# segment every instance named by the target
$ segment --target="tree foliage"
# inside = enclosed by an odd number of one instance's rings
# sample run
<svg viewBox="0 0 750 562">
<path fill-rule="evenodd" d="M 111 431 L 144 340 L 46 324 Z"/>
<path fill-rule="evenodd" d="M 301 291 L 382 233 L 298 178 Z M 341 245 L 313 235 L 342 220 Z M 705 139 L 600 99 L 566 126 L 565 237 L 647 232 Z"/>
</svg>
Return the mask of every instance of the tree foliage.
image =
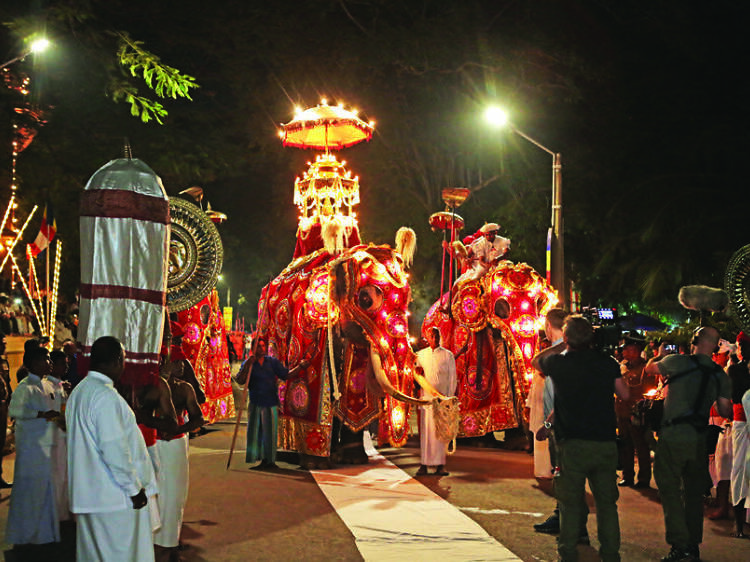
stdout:
<svg viewBox="0 0 750 562">
<path fill-rule="evenodd" d="M 121 64 L 127 68 L 133 77 L 142 77 L 147 87 L 151 90 L 160 98 L 169 97 L 173 99 L 184 98 L 191 100 L 190 89 L 199 87 L 193 77 L 182 73 L 177 69 L 162 63 L 159 57 L 143 48 L 143 42 L 134 40 L 125 32 L 116 32 L 119 44 L 117 52 L 117 56 Z M 153 118 L 161 125 L 168 112 L 161 103 L 139 95 L 137 88 L 126 82 L 113 82 L 111 83 L 112 97 L 115 102 L 124 100 L 131 105 L 131 115 L 138 117 L 146 124 Z"/>
<path fill-rule="evenodd" d="M 65 58 L 34 68 L 34 91 L 55 108 L 37 139 L 18 161 L 22 196 L 39 198 L 47 189 L 62 205 L 70 199 L 70 217 L 61 234 L 74 237 L 76 193 L 98 167 L 118 154 L 124 136 L 129 138 L 135 153 L 160 174 L 169 194 L 200 184 L 214 207 L 230 216 L 221 229 L 227 246 L 225 272 L 233 293 L 254 304 L 268 275 L 281 270 L 291 257 L 297 220 L 291 189 L 313 154 L 279 145 L 277 125 L 292 118 L 294 105 L 312 106 L 323 97 L 355 107 L 378 122 L 373 140 L 340 153 L 361 183 L 360 223 L 364 240 L 390 243 L 399 225 L 415 227 L 420 243 L 412 277 L 417 297 L 426 304 L 438 297 L 441 234 L 429 231 L 428 215 L 443 209 L 442 188 L 468 186 L 473 194 L 458 211 L 466 221 L 466 234 L 493 219 L 513 241 L 511 257 L 543 270 L 545 238 L 551 210 L 551 157 L 510 131 L 491 131 L 480 120 L 486 104 L 503 102 L 518 128 L 562 155 L 566 273 L 582 291 L 584 304 L 662 306 L 674 302 L 680 285 L 698 283 L 720 286 L 727 258 L 747 240 L 732 225 L 743 225 L 749 200 L 741 170 L 746 129 L 736 119 L 745 113 L 740 88 L 734 86 L 741 38 L 739 8 L 724 1 L 700 7 L 682 2 L 519 2 L 512 0 L 419 1 L 337 0 L 213 3 L 209 18 L 200 0 L 112 0 L 106 3 L 72 0 L 50 3 L 46 24 L 60 30 Z M 191 104 L 172 103 L 166 116 L 138 98 L 149 84 L 169 98 L 193 99 Z M 101 94 L 118 92 L 131 109 L 166 126 L 144 127 Z M 117 56 L 120 37 L 138 38 L 125 43 L 125 67 Z"/>
</svg>

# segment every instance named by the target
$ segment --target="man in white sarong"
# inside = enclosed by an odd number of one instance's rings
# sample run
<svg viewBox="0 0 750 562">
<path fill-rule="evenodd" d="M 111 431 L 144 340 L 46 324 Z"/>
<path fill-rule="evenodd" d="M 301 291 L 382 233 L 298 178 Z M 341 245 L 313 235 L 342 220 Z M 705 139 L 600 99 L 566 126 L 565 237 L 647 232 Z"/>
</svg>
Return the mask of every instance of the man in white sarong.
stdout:
<svg viewBox="0 0 750 562">
<path fill-rule="evenodd" d="M 531 364 L 536 368 L 527 400 L 527 404 L 529 408 L 529 429 L 534 436 L 544 425 L 553 409 L 554 395 L 552 381 L 547 379 L 538 367 L 539 358 L 551 353 L 564 351 L 562 329 L 567 313 L 558 307 L 549 311 L 545 319 L 544 329 L 545 337 L 549 346 L 534 357 Z M 549 448 L 554 446 L 550 439 L 540 440 L 534 440 L 534 474 L 537 479 L 551 479 L 553 475 L 553 458 L 554 452 Z M 556 518 L 552 526 L 555 533 L 560 528 Z M 545 351 L 556 346 L 558 346 L 555 351 Z"/>
<path fill-rule="evenodd" d="M 29 372 L 13 393 L 9 406 L 9 417 L 16 419 L 16 453 L 14 473 L 14 486 L 11 494 L 5 541 L 15 545 L 42 544 L 60 541 L 59 523 L 57 514 L 51 462 L 53 420 L 61 414 L 52 409 L 49 395 L 45 392 L 41 378 L 49 373 L 50 369 L 48 350 L 41 347 L 33 347 L 24 353 L 23 361 Z"/>
<path fill-rule="evenodd" d="M 440 330 L 434 326 L 428 336 L 430 346 L 417 352 L 417 365 L 423 370 L 426 381 L 433 389 L 447 397 L 451 397 L 455 395 L 457 383 L 457 376 L 454 355 L 448 350 L 440 346 Z M 436 433 L 434 416 L 431 405 L 422 407 L 419 430 L 421 451 L 421 465 L 416 474 L 421 475 L 426 475 L 429 467 L 436 467 L 435 474 L 441 476 L 449 474 L 445 469 L 447 443 L 439 440 Z M 430 389 L 422 388 L 422 399 L 429 399 L 434 397 Z"/>
<path fill-rule="evenodd" d="M 204 421 L 193 386 L 182 380 L 185 357 L 180 347 L 172 345 L 170 358 L 161 369 L 160 375 L 168 384 L 173 407 L 172 415 L 176 415 L 177 423 L 172 431 L 159 431 L 156 446 L 161 464 L 161 469 L 158 475 L 158 484 L 159 490 L 158 503 L 161 519 L 161 529 L 154 534 L 154 544 L 156 545 L 157 559 L 172 560 L 177 554 L 185 504 L 186 504 L 189 484 L 188 439 L 189 432 L 202 426 Z"/>
<path fill-rule="evenodd" d="M 744 526 L 748 504 L 747 498 L 750 493 L 750 468 L 747 462 L 747 456 L 750 450 L 750 432 L 748 428 L 747 418 L 744 407 L 744 398 L 750 387 L 750 337 L 741 331 L 737 337 L 737 354 L 739 362 L 727 368 L 727 374 L 731 382 L 732 420 L 732 460 L 730 474 L 730 497 L 735 523 L 734 537 L 745 538 Z"/>
<path fill-rule="evenodd" d="M 67 454 L 66 433 L 64 429 L 64 423 L 51 425 L 52 435 L 52 449 L 51 454 L 52 472 L 59 521 L 70 520 L 70 509 L 68 495 L 67 472 Z M 51 372 L 41 380 L 46 392 L 49 395 L 53 410 L 64 413 L 67 400 L 67 393 L 64 387 L 62 379 L 68 368 L 68 359 L 64 352 L 57 350 L 50 353 L 51 367 Z"/>
<path fill-rule="evenodd" d="M 509 250 L 511 241 L 509 239 L 496 235 L 499 230 L 499 225 L 495 223 L 487 223 L 480 228 L 482 236 L 473 241 L 467 248 L 468 253 L 469 267 L 454 283 L 454 288 L 465 282 L 478 279 L 482 276 L 489 270 L 491 266 L 498 262 Z"/>
<path fill-rule="evenodd" d="M 748 447 L 745 453 L 744 462 L 744 488 L 745 494 L 739 508 L 735 505 L 735 522 L 736 528 L 733 536 L 740 538 L 746 538 L 747 536 L 744 532 L 744 524 L 748 522 L 747 511 L 748 498 L 750 495 L 750 447 Z M 741 403 L 745 419 L 750 418 L 750 390 L 747 390 L 742 397 Z M 750 429 L 746 421 L 743 430 L 745 431 L 746 441 L 750 441 Z"/>
<path fill-rule="evenodd" d="M 711 520 L 728 519 L 730 510 L 730 486 L 733 461 L 733 430 L 732 421 L 719 416 L 715 408 L 712 408 L 709 420 L 709 425 L 715 425 L 721 427 L 723 431 L 719 434 L 714 455 L 709 455 L 709 471 L 713 484 L 716 489 L 716 508 L 711 512 L 706 517 Z"/>
<path fill-rule="evenodd" d="M 529 431 L 534 435 L 542 427 L 545 420 L 543 398 L 544 394 L 545 380 L 541 373 L 535 372 L 533 377 L 526 404 L 529 411 Z M 534 468 L 534 477 L 540 480 L 551 481 L 553 468 L 551 462 L 549 447 L 549 440 L 539 441 L 535 440 L 533 452 Z"/>
<path fill-rule="evenodd" d="M 152 525 L 147 497 L 157 494 L 156 481 L 151 461 L 133 412 L 113 386 L 124 371 L 125 352 L 120 341 L 110 335 L 96 339 L 91 348 L 90 372 L 71 394 L 67 406 L 69 492 L 72 512 L 76 514 L 77 534 L 76 550 L 78 560 L 89 561 L 146 562 L 154 560 Z"/>
</svg>

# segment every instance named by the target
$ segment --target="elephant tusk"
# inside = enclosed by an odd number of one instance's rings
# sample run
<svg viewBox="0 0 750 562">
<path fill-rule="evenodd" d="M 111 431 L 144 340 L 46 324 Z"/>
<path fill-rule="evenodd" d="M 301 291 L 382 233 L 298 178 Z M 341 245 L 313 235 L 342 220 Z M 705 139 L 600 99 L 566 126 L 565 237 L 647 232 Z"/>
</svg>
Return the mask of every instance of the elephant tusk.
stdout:
<svg viewBox="0 0 750 562">
<path fill-rule="evenodd" d="M 414 377 L 415 381 L 419 384 L 421 388 L 426 390 L 432 394 L 435 397 L 442 401 L 444 400 L 448 400 L 451 398 L 444 395 L 437 390 L 428 382 L 426 378 L 419 374 L 415 372 Z"/>
<path fill-rule="evenodd" d="M 433 400 L 428 400 L 418 399 L 407 395 L 395 388 L 388 379 L 382 367 L 380 356 L 370 348 L 370 360 L 373 372 L 378 383 L 385 393 L 400 401 L 416 405 L 428 405 L 432 404 Z"/>
</svg>

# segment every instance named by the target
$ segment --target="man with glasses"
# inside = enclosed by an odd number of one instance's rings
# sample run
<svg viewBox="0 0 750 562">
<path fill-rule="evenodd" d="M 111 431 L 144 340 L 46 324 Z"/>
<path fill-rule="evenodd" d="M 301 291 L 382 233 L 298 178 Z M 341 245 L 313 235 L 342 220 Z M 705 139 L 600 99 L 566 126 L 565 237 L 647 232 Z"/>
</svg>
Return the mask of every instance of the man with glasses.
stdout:
<svg viewBox="0 0 750 562">
<path fill-rule="evenodd" d="M 710 407 L 715 403 L 720 416 L 730 417 L 732 412 L 729 379 L 722 369 L 712 361 L 711 356 L 718 348 L 720 333 L 713 327 L 701 327 L 692 340 L 692 355 L 670 355 L 657 362 L 650 363 L 646 368 L 647 374 L 664 376 L 665 390 L 664 411 L 654 463 L 654 476 L 661 496 L 666 530 L 666 540 L 671 546 L 670 553 L 661 560 L 665 562 L 691 562 L 700 560 L 699 549 L 703 531 L 703 495 L 708 467 L 708 456 L 706 450 L 706 432 Z"/>
</svg>

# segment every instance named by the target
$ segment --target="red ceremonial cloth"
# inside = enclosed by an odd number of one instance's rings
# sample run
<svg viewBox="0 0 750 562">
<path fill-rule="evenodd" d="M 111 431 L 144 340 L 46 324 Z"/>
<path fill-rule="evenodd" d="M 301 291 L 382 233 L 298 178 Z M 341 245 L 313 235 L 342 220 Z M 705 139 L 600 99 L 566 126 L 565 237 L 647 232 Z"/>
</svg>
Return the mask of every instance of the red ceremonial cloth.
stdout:
<svg viewBox="0 0 750 562">
<path fill-rule="evenodd" d="M 242 331 L 229 331 L 228 336 L 233 346 L 238 360 L 244 360 L 245 333 Z"/>
<path fill-rule="evenodd" d="M 733 421 L 747 421 L 743 406 L 740 402 L 739 404 L 733 404 Z"/>
<path fill-rule="evenodd" d="M 157 436 L 157 430 L 153 428 L 148 427 L 142 424 L 137 424 L 142 433 L 147 447 L 152 446 L 156 444 Z"/>
<path fill-rule="evenodd" d="M 235 412 L 231 381 L 231 373 L 228 355 L 227 338 L 223 315 L 218 305 L 218 296 L 215 290 L 210 295 L 191 308 L 178 313 L 178 320 L 183 330 L 182 349 L 193 367 L 197 378 L 206 396 L 206 401 L 201 407 L 205 421 L 209 423 L 233 417 Z"/>
<path fill-rule="evenodd" d="M 521 383 L 526 391 L 525 381 L 512 380 L 512 374 L 504 362 L 499 365 L 487 330 L 475 334 L 466 329 L 439 310 L 440 300 L 429 309 L 423 324 L 422 333 L 424 337 L 433 326 L 439 327 L 441 334 L 441 344 L 455 354 L 468 342 L 468 350 L 456 359 L 458 386 L 457 395 L 460 400 L 461 421 L 459 427 L 459 436 L 464 437 L 482 436 L 491 431 L 497 431 L 517 427 L 521 420 L 514 406 L 511 382 Z M 479 385 L 477 385 L 477 371 L 481 372 Z"/>
<path fill-rule="evenodd" d="M 538 326 L 548 307 L 553 305 L 554 294 L 542 277 L 526 264 L 503 260 L 488 271 L 481 279 L 462 283 L 453 293 L 453 306 L 451 316 L 443 310 L 449 295 L 445 295 L 429 309 L 422 326 L 422 334 L 425 338 L 431 328 L 440 328 L 442 345 L 455 354 L 468 342 L 468 350 L 456 359 L 461 418 L 458 436 L 479 436 L 487 433 L 516 427 L 521 424 L 532 372 L 531 360 L 538 348 Z"/>
<path fill-rule="evenodd" d="M 320 249 L 324 248 L 320 224 L 314 224 L 307 230 L 298 229 L 297 238 L 293 259 L 310 254 Z M 353 247 L 361 244 L 358 228 L 346 228 L 347 237 L 345 235 L 344 247 Z"/>
</svg>

